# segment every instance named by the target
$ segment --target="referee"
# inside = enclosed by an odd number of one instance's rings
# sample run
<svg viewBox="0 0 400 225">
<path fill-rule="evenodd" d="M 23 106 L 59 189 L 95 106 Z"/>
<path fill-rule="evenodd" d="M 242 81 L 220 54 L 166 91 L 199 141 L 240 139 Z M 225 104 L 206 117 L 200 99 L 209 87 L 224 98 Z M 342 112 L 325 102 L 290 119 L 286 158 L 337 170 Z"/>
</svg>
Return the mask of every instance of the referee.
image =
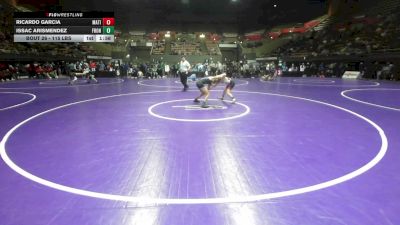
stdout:
<svg viewBox="0 0 400 225">
<path fill-rule="evenodd" d="M 180 80 L 183 86 L 184 86 L 183 91 L 185 91 L 189 88 L 187 84 L 187 79 L 189 71 L 191 67 L 189 62 L 184 58 L 186 57 L 182 57 L 179 66 L 179 70 Z"/>
</svg>

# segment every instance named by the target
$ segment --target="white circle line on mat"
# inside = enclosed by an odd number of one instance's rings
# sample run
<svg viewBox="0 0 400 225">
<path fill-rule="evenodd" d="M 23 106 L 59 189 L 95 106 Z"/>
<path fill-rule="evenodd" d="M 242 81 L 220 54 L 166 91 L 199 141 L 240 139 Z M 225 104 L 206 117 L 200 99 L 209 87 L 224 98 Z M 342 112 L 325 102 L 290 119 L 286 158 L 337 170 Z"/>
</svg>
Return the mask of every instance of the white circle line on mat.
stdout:
<svg viewBox="0 0 400 225">
<path fill-rule="evenodd" d="M 378 88 L 380 89 L 352 89 L 346 90 L 341 92 L 341 96 L 352 101 L 358 102 L 364 104 L 381 108 L 386 109 L 397 111 L 400 111 L 400 109 L 398 108 L 390 107 L 364 101 L 354 98 L 353 98 L 345 94 L 349 92 L 360 91 L 370 90 L 377 91 L 400 91 L 400 89 Z"/>
<path fill-rule="evenodd" d="M 10 109 L 22 106 L 23 105 L 27 104 L 35 100 L 36 99 L 36 95 L 32 94 L 33 93 L 17 92 L 0 92 L 1 95 L 1 93 L 10 94 L 19 94 L 28 95 L 32 97 L 32 98 L 24 102 L 10 106 L 4 108 L 0 108 L 0 111 L 4 111 Z"/>
<path fill-rule="evenodd" d="M 218 198 L 187 198 L 183 199 L 179 198 L 160 198 L 140 197 L 121 195 L 102 193 L 66 186 L 42 178 L 32 174 L 22 168 L 13 162 L 8 155 L 5 146 L 7 141 L 16 130 L 31 120 L 50 112 L 73 105 L 92 101 L 122 96 L 143 94 L 150 93 L 160 93 L 169 91 L 142 92 L 114 95 L 80 101 L 67 104 L 50 109 L 35 115 L 19 123 L 6 133 L 0 143 L 0 154 L 4 162 L 14 171 L 28 179 L 54 189 L 78 195 L 102 199 L 129 202 L 140 204 L 152 204 L 156 205 L 165 204 L 209 204 L 236 203 L 253 202 L 279 198 L 303 194 L 327 188 L 350 180 L 368 171 L 380 162 L 387 152 L 388 145 L 388 141 L 383 129 L 374 122 L 367 118 L 357 113 L 345 108 L 325 102 L 294 96 L 269 93 L 260 92 L 238 91 L 237 92 L 243 93 L 267 95 L 284 97 L 312 102 L 341 110 L 363 120 L 375 128 L 381 140 L 381 146 L 376 156 L 370 161 L 361 167 L 351 172 L 337 178 L 324 182 L 304 187 L 289 190 L 270 193 L 245 196 L 217 197 Z"/>
</svg>

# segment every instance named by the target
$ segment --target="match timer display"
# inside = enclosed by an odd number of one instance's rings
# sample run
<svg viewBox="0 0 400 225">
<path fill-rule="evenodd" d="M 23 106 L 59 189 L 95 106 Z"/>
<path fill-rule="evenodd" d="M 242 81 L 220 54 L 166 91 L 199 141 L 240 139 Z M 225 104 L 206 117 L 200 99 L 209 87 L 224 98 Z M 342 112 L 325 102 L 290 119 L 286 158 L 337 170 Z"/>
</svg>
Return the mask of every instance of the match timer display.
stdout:
<svg viewBox="0 0 400 225">
<path fill-rule="evenodd" d="M 114 31 L 115 21 L 113 12 L 58 12 L 54 13 L 48 12 L 14 12 L 14 42 L 114 42 Z"/>
</svg>

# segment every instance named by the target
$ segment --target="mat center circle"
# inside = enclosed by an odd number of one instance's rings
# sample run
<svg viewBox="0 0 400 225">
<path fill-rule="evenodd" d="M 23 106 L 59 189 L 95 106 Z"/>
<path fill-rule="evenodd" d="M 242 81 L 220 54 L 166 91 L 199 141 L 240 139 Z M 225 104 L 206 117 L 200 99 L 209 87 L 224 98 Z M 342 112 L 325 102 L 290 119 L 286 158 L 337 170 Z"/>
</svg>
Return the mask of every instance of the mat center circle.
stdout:
<svg viewBox="0 0 400 225">
<path fill-rule="evenodd" d="M 195 103 L 192 99 L 180 99 L 174 100 L 161 102 L 153 105 L 148 108 L 148 113 L 153 116 L 162 119 L 186 122 L 202 122 L 221 121 L 235 119 L 242 117 L 246 115 L 250 112 L 250 108 L 246 105 L 242 103 L 215 99 L 209 99 L 207 103 L 207 107 L 204 107 L 204 102 Z"/>
</svg>

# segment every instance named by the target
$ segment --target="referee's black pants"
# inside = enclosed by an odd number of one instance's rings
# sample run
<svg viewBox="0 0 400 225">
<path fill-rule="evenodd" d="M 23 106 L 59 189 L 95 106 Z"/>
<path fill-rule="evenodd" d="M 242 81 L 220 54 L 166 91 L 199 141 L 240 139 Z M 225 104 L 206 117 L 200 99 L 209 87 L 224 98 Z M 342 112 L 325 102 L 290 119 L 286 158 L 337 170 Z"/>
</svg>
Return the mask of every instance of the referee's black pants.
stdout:
<svg viewBox="0 0 400 225">
<path fill-rule="evenodd" d="M 180 78 L 180 80 L 183 86 L 184 86 L 184 90 L 188 89 L 188 88 L 187 82 L 188 72 L 179 72 Z"/>
</svg>

